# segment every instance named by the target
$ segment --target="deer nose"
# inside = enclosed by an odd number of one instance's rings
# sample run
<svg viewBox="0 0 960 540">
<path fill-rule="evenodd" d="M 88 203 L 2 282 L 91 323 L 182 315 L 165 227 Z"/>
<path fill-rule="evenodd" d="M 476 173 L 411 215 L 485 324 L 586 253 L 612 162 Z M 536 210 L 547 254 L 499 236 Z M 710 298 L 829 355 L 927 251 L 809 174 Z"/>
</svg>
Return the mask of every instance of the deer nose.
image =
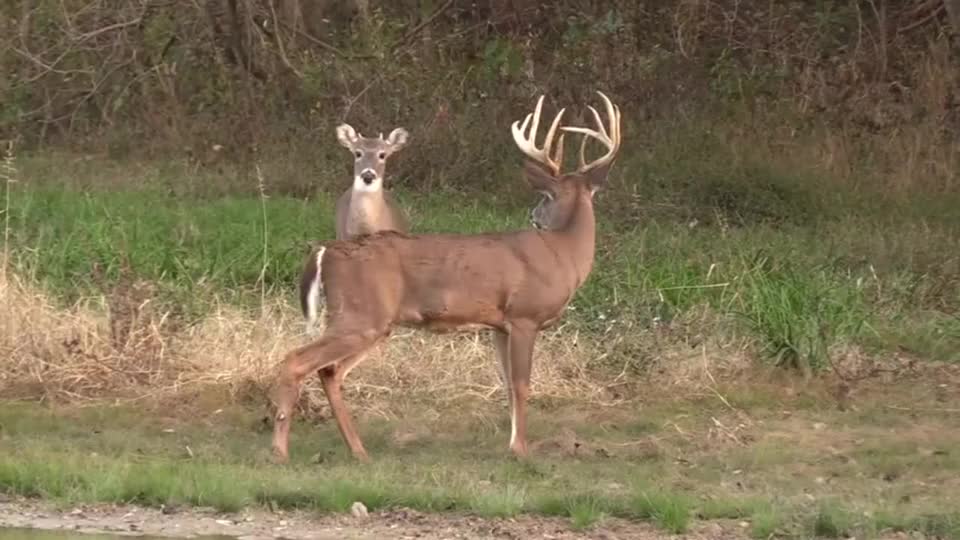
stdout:
<svg viewBox="0 0 960 540">
<path fill-rule="evenodd" d="M 360 176 L 364 183 L 368 185 L 372 183 L 376 178 L 377 176 L 375 172 L 369 169 L 365 169 L 367 170 L 362 171 Z"/>
</svg>

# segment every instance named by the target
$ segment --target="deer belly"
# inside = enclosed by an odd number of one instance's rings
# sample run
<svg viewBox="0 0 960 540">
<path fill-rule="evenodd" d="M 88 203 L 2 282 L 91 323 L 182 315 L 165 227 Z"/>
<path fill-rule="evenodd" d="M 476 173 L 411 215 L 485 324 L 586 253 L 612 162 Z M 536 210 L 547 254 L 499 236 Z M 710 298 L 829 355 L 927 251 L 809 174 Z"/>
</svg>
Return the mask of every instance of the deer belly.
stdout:
<svg viewBox="0 0 960 540">
<path fill-rule="evenodd" d="M 457 332 L 472 332 L 489 330 L 494 327 L 481 323 L 460 323 L 449 321 L 438 320 L 428 321 L 418 326 L 431 332 L 441 334 Z"/>
<path fill-rule="evenodd" d="M 485 300 L 488 295 L 474 291 L 470 294 L 452 287 L 447 287 L 442 284 L 433 283 L 434 286 L 426 286 L 417 288 L 416 292 L 405 297 L 401 305 L 399 324 L 417 327 L 440 333 L 460 331 L 473 331 L 501 327 L 503 319 L 503 311 L 493 303 Z"/>
</svg>

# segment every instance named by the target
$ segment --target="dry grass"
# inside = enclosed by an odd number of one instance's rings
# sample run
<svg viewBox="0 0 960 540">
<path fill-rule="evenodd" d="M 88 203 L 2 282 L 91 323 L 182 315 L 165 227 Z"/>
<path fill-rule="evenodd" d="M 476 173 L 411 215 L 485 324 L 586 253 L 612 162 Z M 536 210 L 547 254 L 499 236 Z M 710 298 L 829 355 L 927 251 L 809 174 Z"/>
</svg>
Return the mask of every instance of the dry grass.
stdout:
<svg viewBox="0 0 960 540">
<path fill-rule="evenodd" d="M 247 311 L 233 306 L 217 305 L 206 318 L 192 325 L 179 325 L 169 314 L 154 308 L 148 284 L 137 282 L 118 285 L 100 297 L 87 298 L 68 307 L 58 306 L 49 296 L 14 274 L 0 282 L 0 300 L 7 309 L 0 336 L 0 391 L 7 396 L 52 400 L 138 400 L 190 395 L 211 387 L 227 388 L 232 399 L 261 401 L 278 363 L 289 349 L 306 342 L 301 315 L 281 298 L 269 299 L 261 309 Z M 503 395 L 492 345 L 485 334 L 437 335 L 400 328 L 386 343 L 379 346 L 348 380 L 348 391 L 354 395 L 357 409 L 387 416 L 388 404 L 411 399 L 425 399 L 438 405 L 468 398 L 500 400 Z M 539 341 L 533 381 L 534 395 L 539 398 L 569 400 L 598 405 L 613 405 L 629 398 L 632 374 L 605 361 L 604 349 L 617 349 L 611 342 L 601 343 L 561 327 L 543 333 Z M 689 353 L 680 348 L 662 356 L 664 365 L 672 365 L 673 382 L 709 381 L 711 376 L 702 348 Z M 308 410 L 324 409 L 327 403 L 317 380 L 310 379 L 301 405 Z M 745 361 L 744 355 L 733 355 L 737 363 Z M 734 343 L 723 346 L 739 351 Z"/>
</svg>

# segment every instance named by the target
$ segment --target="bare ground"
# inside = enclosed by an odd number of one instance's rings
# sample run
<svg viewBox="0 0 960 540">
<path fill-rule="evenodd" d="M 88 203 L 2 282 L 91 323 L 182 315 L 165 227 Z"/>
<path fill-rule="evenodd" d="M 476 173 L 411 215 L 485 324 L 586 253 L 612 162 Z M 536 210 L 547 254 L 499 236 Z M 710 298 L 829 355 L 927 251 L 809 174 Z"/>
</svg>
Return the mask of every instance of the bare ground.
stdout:
<svg viewBox="0 0 960 540">
<path fill-rule="evenodd" d="M 0 527 L 10 527 L 136 535 L 140 534 L 184 538 L 207 535 L 228 535 L 250 540 L 271 538 L 333 540 L 400 539 L 415 538 L 427 540 L 454 539 L 524 539 L 531 538 L 560 540 L 580 538 L 613 540 L 618 539 L 730 539 L 747 537 L 739 524 L 714 522 L 696 525 L 689 533 L 677 536 L 664 533 L 647 524 L 609 519 L 587 531 L 579 532 L 570 529 L 569 520 L 523 516 L 515 518 L 493 519 L 451 514 L 429 514 L 403 509 L 371 513 L 363 518 L 350 515 L 313 515 L 303 512 L 250 510 L 235 514 L 226 514 L 206 509 L 150 509 L 132 506 L 84 505 L 65 509 L 33 500 L 11 499 L 0 504 Z"/>
</svg>

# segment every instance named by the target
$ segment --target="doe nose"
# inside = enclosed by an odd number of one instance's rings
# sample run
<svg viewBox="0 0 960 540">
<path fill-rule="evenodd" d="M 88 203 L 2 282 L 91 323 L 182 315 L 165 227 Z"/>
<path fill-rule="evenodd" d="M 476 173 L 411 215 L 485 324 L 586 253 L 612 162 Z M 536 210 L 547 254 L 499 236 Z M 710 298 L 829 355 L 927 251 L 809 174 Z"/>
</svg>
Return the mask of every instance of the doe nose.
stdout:
<svg viewBox="0 0 960 540">
<path fill-rule="evenodd" d="M 362 172 L 360 176 L 364 183 L 371 184 L 375 180 L 377 175 L 374 171 L 367 169 Z"/>
</svg>

